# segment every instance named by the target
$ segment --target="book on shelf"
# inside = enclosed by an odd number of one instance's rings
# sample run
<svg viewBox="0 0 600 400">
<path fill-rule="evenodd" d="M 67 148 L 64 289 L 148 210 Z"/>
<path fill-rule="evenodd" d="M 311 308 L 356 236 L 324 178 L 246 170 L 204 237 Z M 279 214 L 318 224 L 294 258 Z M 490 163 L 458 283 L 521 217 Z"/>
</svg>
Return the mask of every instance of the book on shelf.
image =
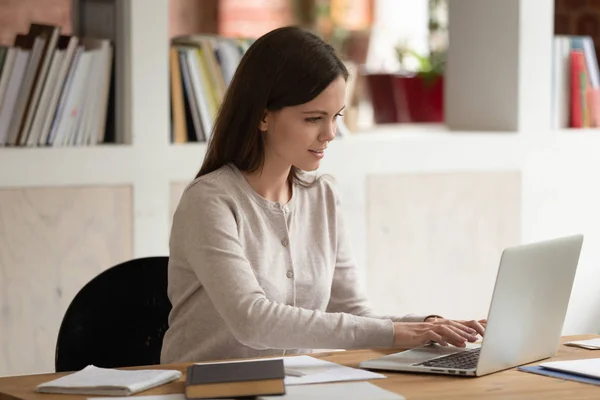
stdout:
<svg viewBox="0 0 600 400">
<path fill-rule="evenodd" d="M 169 56 L 170 90 L 171 142 L 176 143 L 199 142 L 207 142 L 210 137 L 219 108 L 242 57 L 255 39 L 231 38 L 208 34 L 194 34 L 172 38 Z M 350 78 L 346 95 L 346 104 L 350 104 L 352 94 L 354 90 L 354 78 Z M 337 136 L 349 135 L 349 131 L 341 119 L 338 122 Z M 357 72 L 356 66 L 350 62 L 345 62 L 353 77 Z"/>
<path fill-rule="evenodd" d="M 170 51 L 170 85 L 171 107 L 171 141 L 175 143 L 198 142 L 205 142 L 209 139 L 219 107 L 241 59 L 252 42 L 252 39 L 220 37 L 216 35 L 198 34 L 192 35 L 179 36 L 172 39 Z"/>
<path fill-rule="evenodd" d="M 110 105 L 109 95 L 112 83 L 114 45 L 107 39 L 62 34 L 59 26 L 31 23 L 29 32 L 16 34 L 13 46 L 0 46 L 0 146 L 73 146 L 94 145 L 108 141 L 106 123 Z"/>
<path fill-rule="evenodd" d="M 587 36 L 565 35 L 556 35 L 553 40 L 552 97 L 552 127 L 556 129 L 573 128 L 595 128 L 600 127 L 600 73 L 594 43 L 591 37 Z"/>
</svg>

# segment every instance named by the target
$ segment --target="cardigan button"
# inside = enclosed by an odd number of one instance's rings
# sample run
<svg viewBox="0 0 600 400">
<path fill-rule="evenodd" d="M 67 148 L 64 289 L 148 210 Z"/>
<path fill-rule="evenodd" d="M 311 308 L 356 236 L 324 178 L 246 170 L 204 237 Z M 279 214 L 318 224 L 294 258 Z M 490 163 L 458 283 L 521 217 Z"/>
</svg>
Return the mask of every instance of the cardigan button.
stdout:
<svg viewBox="0 0 600 400">
<path fill-rule="evenodd" d="M 289 244 L 289 240 L 287 238 L 283 238 L 281 241 L 281 244 L 285 247 L 287 247 Z"/>
<path fill-rule="evenodd" d="M 287 278 L 291 278 L 290 279 L 294 277 L 294 272 L 292 270 L 288 270 L 286 274 Z"/>
</svg>

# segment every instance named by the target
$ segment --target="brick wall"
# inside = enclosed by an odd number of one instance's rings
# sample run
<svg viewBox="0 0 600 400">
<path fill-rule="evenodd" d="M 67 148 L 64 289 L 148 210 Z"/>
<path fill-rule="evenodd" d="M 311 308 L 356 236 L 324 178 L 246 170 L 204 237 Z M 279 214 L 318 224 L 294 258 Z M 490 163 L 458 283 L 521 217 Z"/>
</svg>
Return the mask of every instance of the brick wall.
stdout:
<svg viewBox="0 0 600 400">
<path fill-rule="evenodd" d="M 293 3 L 289 0 L 220 0 L 219 5 L 219 33 L 225 36 L 240 36 L 256 38 L 276 28 L 293 23 L 294 19 Z"/>
<path fill-rule="evenodd" d="M 12 45 L 16 34 L 22 32 L 24 33 L 28 31 L 30 23 L 35 22 L 58 25 L 62 28 L 62 32 L 68 34 L 72 33 L 71 20 L 71 8 L 72 0 L 0 0 L 0 45 Z M 218 0 L 169 0 L 170 6 L 170 36 L 201 32 L 217 33 L 218 15 Z"/>
<path fill-rule="evenodd" d="M 13 45 L 14 38 L 17 33 L 26 33 L 29 29 L 30 23 L 36 22 L 59 25 L 66 34 L 71 33 L 71 0 L 0 0 L 0 45 Z"/>
<path fill-rule="evenodd" d="M 219 0 L 169 0 L 170 6 L 170 35 L 171 37 L 193 33 L 218 33 L 218 20 Z"/>
</svg>

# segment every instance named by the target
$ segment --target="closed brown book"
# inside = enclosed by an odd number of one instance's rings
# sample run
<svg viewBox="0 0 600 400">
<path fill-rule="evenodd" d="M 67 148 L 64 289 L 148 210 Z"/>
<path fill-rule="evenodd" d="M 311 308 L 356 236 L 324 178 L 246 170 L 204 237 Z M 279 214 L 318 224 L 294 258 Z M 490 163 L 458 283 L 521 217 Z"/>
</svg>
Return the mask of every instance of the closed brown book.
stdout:
<svg viewBox="0 0 600 400">
<path fill-rule="evenodd" d="M 263 395 L 280 395 L 285 394 L 285 387 L 284 383 L 285 373 L 283 359 L 275 360 L 231 362 L 191 365 L 187 370 L 187 378 L 185 388 L 186 399 L 248 397 Z"/>
</svg>

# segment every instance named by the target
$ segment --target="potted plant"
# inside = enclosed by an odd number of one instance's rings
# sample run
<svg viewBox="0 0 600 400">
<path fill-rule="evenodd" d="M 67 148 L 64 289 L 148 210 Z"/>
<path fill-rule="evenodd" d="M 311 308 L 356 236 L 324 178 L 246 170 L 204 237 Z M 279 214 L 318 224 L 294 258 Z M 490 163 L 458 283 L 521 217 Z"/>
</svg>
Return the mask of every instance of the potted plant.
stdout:
<svg viewBox="0 0 600 400">
<path fill-rule="evenodd" d="M 412 54 L 418 61 L 418 68 L 413 71 L 404 72 L 396 75 L 392 78 L 393 94 L 396 107 L 398 122 L 439 123 L 444 121 L 444 64 L 445 54 L 433 53 L 428 56 Z M 407 56 L 403 54 L 398 58 Z"/>
<path fill-rule="evenodd" d="M 417 52 L 405 44 L 399 44 L 396 48 L 397 57 L 401 68 L 397 73 L 367 73 L 367 79 L 374 111 L 375 122 L 379 124 L 386 123 L 439 123 L 444 121 L 443 103 L 444 75 L 447 45 L 447 0 L 429 0 L 429 17 L 428 26 L 429 30 L 428 53 L 424 54 Z"/>
<path fill-rule="evenodd" d="M 400 45 L 396 48 L 399 63 L 402 67 L 402 72 L 393 78 L 393 91 L 397 109 L 398 119 L 402 122 L 432 122 L 439 123 L 444 121 L 444 75 L 447 45 L 447 0 L 429 0 L 429 54 L 421 54 L 406 46 Z"/>
</svg>

